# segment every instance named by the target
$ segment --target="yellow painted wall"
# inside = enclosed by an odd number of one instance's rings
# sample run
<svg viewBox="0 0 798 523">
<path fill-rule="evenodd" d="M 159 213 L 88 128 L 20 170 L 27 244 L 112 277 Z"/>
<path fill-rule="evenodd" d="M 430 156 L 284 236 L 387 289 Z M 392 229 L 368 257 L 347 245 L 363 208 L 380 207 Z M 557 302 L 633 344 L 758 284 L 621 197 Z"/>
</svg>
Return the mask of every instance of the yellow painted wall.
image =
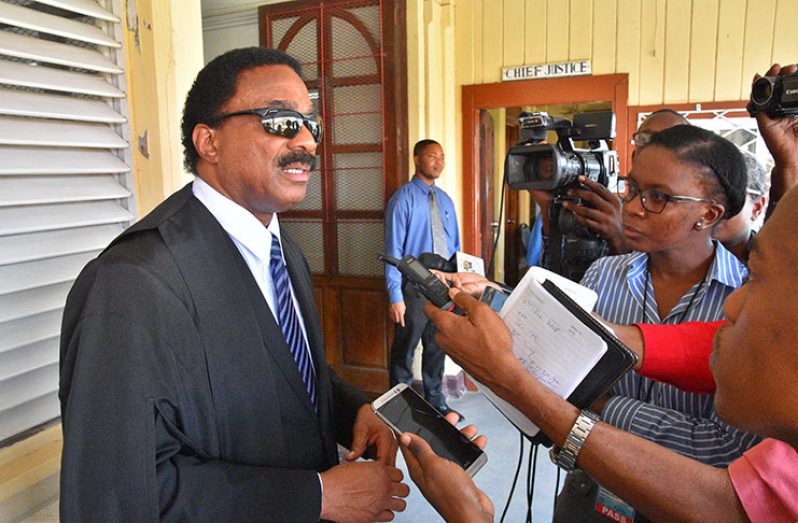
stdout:
<svg viewBox="0 0 798 523">
<path fill-rule="evenodd" d="M 462 217 L 462 181 L 459 175 L 460 156 L 457 145 L 460 134 L 458 126 L 460 119 L 459 87 L 455 81 L 457 68 L 455 57 L 455 8 L 452 2 L 417 0 L 407 0 L 408 130 L 408 145 L 412 156 L 412 146 L 419 140 L 429 138 L 440 142 L 446 156 L 446 170 L 438 183 L 454 200 L 458 216 Z M 413 166 L 411 157 L 408 165 Z"/>
<path fill-rule="evenodd" d="M 798 19 L 798 0 L 450 0 L 455 7 L 457 68 L 455 81 L 458 86 L 499 81 L 502 67 L 581 59 L 591 59 L 594 74 L 628 73 L 630 77 L 629 105 L 738 100 L 748 98 L 750 81 L 756 71 L 762 72 L 773 62 L 795 62 L 798 58 L 798 39 L 790 22 Z"/>
<path fill-rule="evenodd" d="M 146 214 L 173 192 L 193 178 L 183 171 L 180 135 L 180 124 L 185 96 L 197 73 L 203 65 L 202 29 L 200 3 L 193 0 L 138 0 L 129 4 L 123 0 L 126 14 L 125 35 L 133 168 L 138 202 L 137 208 L 140 217 Z M 144 154 L 138 145 L 140 140 L 146 141 L 148 154 Z"/>
</svg>

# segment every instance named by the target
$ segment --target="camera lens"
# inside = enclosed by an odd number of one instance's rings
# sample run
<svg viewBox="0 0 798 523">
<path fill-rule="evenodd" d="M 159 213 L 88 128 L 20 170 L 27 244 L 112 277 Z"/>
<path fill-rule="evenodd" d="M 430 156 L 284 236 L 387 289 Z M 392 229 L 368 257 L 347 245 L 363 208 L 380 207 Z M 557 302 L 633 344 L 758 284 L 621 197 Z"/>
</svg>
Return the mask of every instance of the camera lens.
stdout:
<svg viewBox="0 0 798 523">
<path fill-rule="evenodd" d="M 767 77 L 763 77 L 755 82 L 752 88 L 751 97 L 753 102 L 760 105 L 764 105 L 769 102 L 773 94 L 773 81 Z"/>
</svg>

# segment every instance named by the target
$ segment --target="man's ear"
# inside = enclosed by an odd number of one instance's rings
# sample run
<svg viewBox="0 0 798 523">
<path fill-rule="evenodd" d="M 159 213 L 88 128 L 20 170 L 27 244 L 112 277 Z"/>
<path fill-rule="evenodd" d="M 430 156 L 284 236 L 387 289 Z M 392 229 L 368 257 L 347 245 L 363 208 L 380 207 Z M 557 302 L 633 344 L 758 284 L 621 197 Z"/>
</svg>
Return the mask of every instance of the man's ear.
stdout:
<svg viewBox="0 0 798 523">
<path fill-rule="evenodd" d="M 701 215 L 701 219 L 699 220 L 702 224 L 703 228 L 710 227 L 714 225 L 721 220 L 722 220 L 726 211 L 723 205 L 713 203 L 711 204 L 705 204 L 705 208 Z"/>
<path fill-rule="evenodd" d="M 197 124 L 194 128 L 192 135 L 192 140 L 199 157 L 208 163 L 215 164 L 218 159 L 218 150 L 216 144 L 216 130 L 204 124 Z"/>
<path fill-rule="evenodd" d="M 766 209 L 767 205 L 767 195 L 760 195 L 754 203 L 751 213 L 751 217 L 750 218 L 752 222 L 756 222 L 762 212 Z"/>
</svg>

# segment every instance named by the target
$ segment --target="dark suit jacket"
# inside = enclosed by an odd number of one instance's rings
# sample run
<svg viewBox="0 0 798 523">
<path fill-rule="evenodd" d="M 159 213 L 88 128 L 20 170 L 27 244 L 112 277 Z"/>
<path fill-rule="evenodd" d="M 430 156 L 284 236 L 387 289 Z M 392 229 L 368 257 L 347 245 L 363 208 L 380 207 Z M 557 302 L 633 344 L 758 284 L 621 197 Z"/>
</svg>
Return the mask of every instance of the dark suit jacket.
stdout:
<svg viewBox="0 0 798 523">
<path fill-rule="evenodd" d="M 158 519 L 232 521 L 312 521 L 318 519 L 321 503 L 317 473 L 337 464 L 336 442 L 351 443 L 351 427 L 358 409 L 367 399 L 342 381 L 327 365 L 308 266 L 298 247 L 283 233 L 283 249 L 294 289 L 303 315 L 318 380 L 319 415 L 314 413 L 302 380 L 278 326 L 246 264 L 223 229 L 187 186 L 121 235 L 81 273 L 68 297 L 62 330 L 60 395 L 64 434 L 61 481 L 61 518 L 68 521 L 150 521 Z"/>
</svg>

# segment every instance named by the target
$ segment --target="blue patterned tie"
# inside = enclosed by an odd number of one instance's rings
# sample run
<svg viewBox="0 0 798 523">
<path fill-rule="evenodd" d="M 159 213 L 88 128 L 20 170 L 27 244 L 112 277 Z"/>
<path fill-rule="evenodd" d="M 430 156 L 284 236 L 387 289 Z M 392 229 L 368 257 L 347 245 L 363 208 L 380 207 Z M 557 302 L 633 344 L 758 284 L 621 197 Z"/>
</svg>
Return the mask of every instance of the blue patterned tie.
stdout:
<svg viewBox="0 0 798 523">
<path fill-rule="evenodd" d="M 277 301 L 277 318 L 287 344 L 295 361 L 310 398 L 313 408 L 318 412 L 315 375 L 310 356 L 290 290 L 290 278 L 283 259 L 279 241 L 276 235 L 272 235 L 272 241 L 270 261 L 270 269 L 275 289 Z"/>
</svg>

